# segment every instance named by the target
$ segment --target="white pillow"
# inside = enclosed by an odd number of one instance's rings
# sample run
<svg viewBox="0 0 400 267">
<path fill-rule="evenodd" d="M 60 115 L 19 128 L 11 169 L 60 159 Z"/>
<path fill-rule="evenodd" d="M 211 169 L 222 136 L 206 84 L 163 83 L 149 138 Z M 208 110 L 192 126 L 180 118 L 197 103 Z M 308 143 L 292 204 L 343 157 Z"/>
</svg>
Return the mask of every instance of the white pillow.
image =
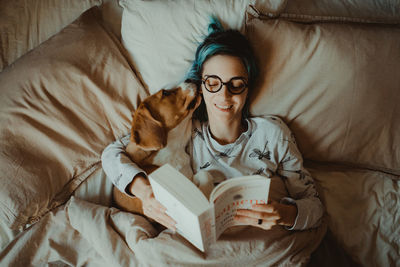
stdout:
<svg viewBox="0 0 400 267">
<path fill-rule="evenodd" d="M 37 46 L 58 32 L 77 18 L 84 12 L 93 6 L 101 4 L 101 0 L 65 0 L 61 1 L 57 0 L 15 0 L 11 1 L 3 0 L 0 3 L 0 44 L 1 48 L 0 53 L 0 71 L 12 63 L 18 58 L 24 54 Z"/>
<path fill-rule="evenodd" d="M 181 81 L 190 67 L 197 47 L 207 34 L 207 28 L 210 16 L 214 15 L 221 20 L 222 24 L 227 27 L 244 31 L 245 17 L 245 11 L 248 4 L 254 1 L 246 0 L 186 0 L 164 1 L 160 0 L 152 1 L 139 1 L 121 0 L 120 3 L 123 9 L 121 34 L 123 43 L 129 54 L 129 58 L 135 67 L 138 74 L 151 93 L 154 93 L 160 89 L 172 87 Z M 268 4 L 269 1 L 260 1 L 260 4 Z M 279 0 L 274 2 L 280 3 L 285 1 Z M 277 3 L 271 9 L 276 8 Z"/>
</svg>

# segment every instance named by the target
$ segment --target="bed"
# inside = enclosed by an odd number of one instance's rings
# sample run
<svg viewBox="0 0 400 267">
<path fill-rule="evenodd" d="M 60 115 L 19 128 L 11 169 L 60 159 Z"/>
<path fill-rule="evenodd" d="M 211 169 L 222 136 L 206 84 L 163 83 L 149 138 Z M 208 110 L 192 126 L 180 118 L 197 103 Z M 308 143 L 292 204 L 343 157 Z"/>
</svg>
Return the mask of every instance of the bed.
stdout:
<svg viewBox="0 0 400 267">
<path fill-rule="evenodd" d="M 400 5 L 398 1 L 256 0 L 177 0 L 173 1 L 109 0 L 52 0 L 12 1 L 0 0 L 0 91 L 0 143 L 0 266 L 333 266 L 400 266 L 400 60 Z M 261 231 L 254 228 L 235 229 L 225 234 L 209 254 L 202 254 L 181 237 L 169 231 L 158 232 L 144 217 L 120 211 L 112 206 L 112 185 L 101 168 L 100 156 L 105 146 L 129 132 L 132 112 L 144 98 L 162 88 L 170 88 L 179 83 L 190 65 L 197 44 L 205 36 L 210 14 L 216 15 L 225 26 L 240 30 L 249 38 L 259 61 L 261 75 L 256 89 L 251 95 L 251 113 L 258 116 L 271 114 L 281 117 L 293 131 L 307 167 L 315 180 L 326 214 L 320 228 L 307 231 L 289 233 L 283 229 L 272 232 Z"/>
</svg>

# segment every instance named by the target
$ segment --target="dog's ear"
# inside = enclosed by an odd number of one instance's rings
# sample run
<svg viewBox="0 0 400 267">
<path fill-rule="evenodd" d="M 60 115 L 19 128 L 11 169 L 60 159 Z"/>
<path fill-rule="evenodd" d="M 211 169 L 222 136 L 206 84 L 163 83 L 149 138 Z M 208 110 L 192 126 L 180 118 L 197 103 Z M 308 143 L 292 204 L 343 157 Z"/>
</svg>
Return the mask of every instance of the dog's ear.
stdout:
<svg viewBox="0 0 400 267">
<path fill-rule="evenodd" d="M 145 105 L 140 105 L 133 117 L 133 121 L 131 133 L 131 141 L 135 143 L 140 148 L 146 151 L 152 151 L 159 150 L 164 147 L 165 147 L 167 139 L 167 133 L 162 124 L 153 117 L 148 109 Z"/>
</svg>

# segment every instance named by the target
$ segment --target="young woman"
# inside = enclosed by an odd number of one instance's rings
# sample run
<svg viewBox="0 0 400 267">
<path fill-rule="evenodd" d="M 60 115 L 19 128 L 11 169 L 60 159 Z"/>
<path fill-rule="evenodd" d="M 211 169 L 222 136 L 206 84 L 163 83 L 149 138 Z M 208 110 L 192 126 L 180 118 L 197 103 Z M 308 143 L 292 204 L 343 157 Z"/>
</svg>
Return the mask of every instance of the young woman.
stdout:
<svg viewBox="0 0 400 267">
<path fill-rule="evenodd" d="M 248 97 L 255 84 L 257 69 L 255 59 L 247 39 L 237 30 L 224 30 L 219 21 L 213 20 L 209 27 L 209 34 L 197 49 L 194 62 L 187 76 L 192 81 L 198 84 L 202 98 L 202 102 L 194 114 L 192 139 L 186 151 L 191 155 L 191 162 L 194 174 L 200 170 L 208 171 L 214 178 L 214 183 L 240 176 L 258 174 L 270 177 L 277 175 L 284 181 L 288 196 L 264 205 L 255 205 L 249 210 L 239 210 L 235 219 L 244 223 L 268 230 L 278 224 L 290 230 L 302 230 L 319 226 L 323 213 L 323 207 L 316 191 L 313 180 L 302 164 L 302 157 L 297 147 L 293 136 L 282 120 L 275 116 L 261 117 L 249 117 L 248 104 Z M 103 169 L 112 182 L 122 191 L 140 198 L 142 202 L 145 215 L 171 229 L 175 229 L 175 221 L 166 214 L 163 205 L 156 200 L 145 174 L 135 163 L 131 162 L 124 149 L 129 141 L 129 135 L 108 146 L 104 151 L 102 157 Z"/>
</svg>

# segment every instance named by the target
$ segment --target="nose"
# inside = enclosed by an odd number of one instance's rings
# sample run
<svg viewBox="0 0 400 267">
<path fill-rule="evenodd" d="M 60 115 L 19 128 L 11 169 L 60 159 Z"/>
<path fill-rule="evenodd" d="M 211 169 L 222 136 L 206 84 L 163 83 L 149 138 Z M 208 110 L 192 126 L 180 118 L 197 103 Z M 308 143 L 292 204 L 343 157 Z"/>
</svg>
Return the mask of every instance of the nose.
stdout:
<svg viewBox="0 0 400 267">
<path fill-rule="evenodd" d="M 186 82 L 185 82 L 180 85 L 180 87 L 181 87 L 183 91 L 189 90 L 191 96 L 192 94 L 192 96 L 196 95 L 197 91 L 197 87 L 194 83 Z"/>
<path fill-rule="evenodd" d="M 222 87 L 217 93 L 226 98 L 228 98 L 232 96 L 233 95 L 229 92 L 228 87 L 228 85 L 227 84 L 223 84 Z"/>
</svg>

